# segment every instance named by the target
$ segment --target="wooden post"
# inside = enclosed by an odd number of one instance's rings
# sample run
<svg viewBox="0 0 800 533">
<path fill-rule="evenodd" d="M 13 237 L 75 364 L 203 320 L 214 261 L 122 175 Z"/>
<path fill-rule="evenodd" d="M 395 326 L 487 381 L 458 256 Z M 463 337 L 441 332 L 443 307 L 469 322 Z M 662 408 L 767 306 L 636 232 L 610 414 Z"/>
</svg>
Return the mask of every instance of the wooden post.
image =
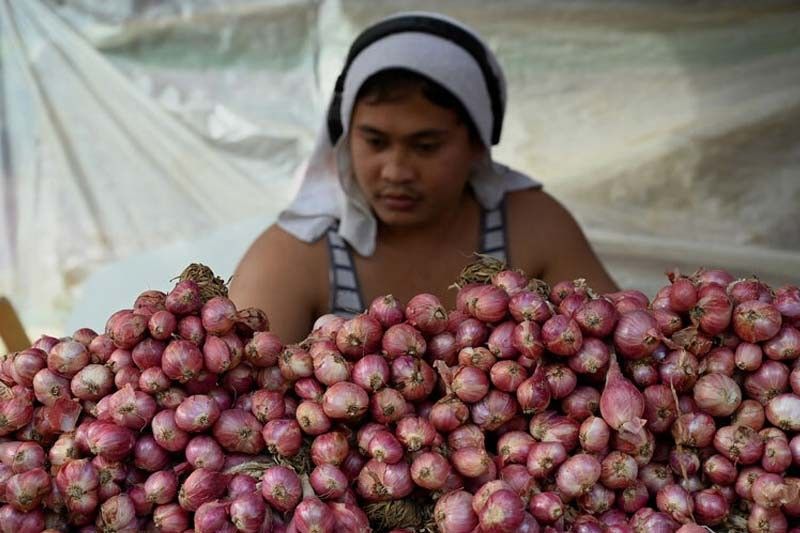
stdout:
<svg viewBox="0 0 800 533">
<path fill-rule="evenodd" d="M 0 296 L 0 338 L 8 351 L 13 352 L 20 351 L 30 347 L 31 344 L 19 318 L 11 303 L 7 298 Z"/>
</svg>

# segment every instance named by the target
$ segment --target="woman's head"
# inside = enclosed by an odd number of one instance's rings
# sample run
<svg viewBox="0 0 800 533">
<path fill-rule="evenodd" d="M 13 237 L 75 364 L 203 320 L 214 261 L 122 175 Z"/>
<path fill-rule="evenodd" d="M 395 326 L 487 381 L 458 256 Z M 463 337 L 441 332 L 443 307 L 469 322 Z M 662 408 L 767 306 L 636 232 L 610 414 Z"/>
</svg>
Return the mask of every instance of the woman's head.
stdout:
<svg viewBox="0 0 800 533">
<path fill-rule="evenodd" d="M 438 15 L 408 14 L 385 20 L 365 30 L 354 42 L 337 85 L 329 116 L 329 133 L 333 142 L 343 133 L 350 142 L 351 161 L 357 182 L 379 219 L 385 223 L 395 225 L 425 224 L 460 200 L 473 168 L 486 154 L 487 148 L 499 140 L 505 101 L 504 78 L 492 54 L 472 31 L 459 23 Z"/>
<path fill-rule="evenodd" d="M 471 118 L 458 99 L 445 89 L 424 77 L 405 70 L 391 69 L 373 75 L 359 90 L 348 131 L 351 161 L 356 180 L 374 212 L 383 223 L 394 226 L 414 226 L 429 223 L 458 204 L 472 169 L 485 154 L 485 148 Z"/>
</svg>

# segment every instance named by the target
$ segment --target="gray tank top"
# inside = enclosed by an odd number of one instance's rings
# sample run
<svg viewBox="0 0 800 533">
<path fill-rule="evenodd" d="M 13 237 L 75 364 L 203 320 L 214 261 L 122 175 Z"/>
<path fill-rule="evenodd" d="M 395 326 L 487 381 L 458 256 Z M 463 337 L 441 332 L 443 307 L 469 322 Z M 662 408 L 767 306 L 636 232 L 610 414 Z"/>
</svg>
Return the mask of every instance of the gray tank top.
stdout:
<svg viewBox="0 0 800 533">
<path fill-rule="evenodd" d="M 330 312 L 346 318 L 351 318 L 366 309 L 362 297 L 357 275 L 354 266 L 353 256 L 350 248 L 337 232 L 338 226 L 334 225 L 327 231 L 327 239 L 329 252 Z M 492 256 L 508 264 L 508 255 L 506 231 L 506 221 L 505 198 L 496 209 L 489 210 L 481 209 L 480 226 L 480 253 Z"/>
</svg>

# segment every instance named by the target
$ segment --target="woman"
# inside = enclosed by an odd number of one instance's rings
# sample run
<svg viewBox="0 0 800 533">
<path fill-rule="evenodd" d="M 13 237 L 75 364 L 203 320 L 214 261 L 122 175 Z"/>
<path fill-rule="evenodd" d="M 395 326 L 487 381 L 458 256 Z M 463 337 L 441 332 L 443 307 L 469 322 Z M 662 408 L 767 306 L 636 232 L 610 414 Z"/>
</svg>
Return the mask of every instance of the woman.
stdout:
<svg viewBox="0 0 800 533">
<path fill-rule="evenodd" d="M 472 30 L 451 19 L 436 14 L 408 13 L 390 17 L 366 29 L 353 43 L 335 89 L 326 124 L 307 167 L 302 171 L 297 196 L 275 223 L 255 241 L 237 267 L 229 294 L 239 307 L 255 306 L 267 312 L 273 330 L 286 342 L 300 341 L 309 333 L 316 317 L 331 312 L 346 315 L 363 311 L 375 297 L 391 293 L 402 302 L 421 292 L 436 294 L 447 308 L 454 308 L 455 291 L 447 289 L 476 251 L 493 255 L 549 283 L 582 277 L 600 293 L 617 288 L 595 255 L 573 217 L 535 181 L 492 161 L 490 147 L 499 141 L 505 105 L 505 80 L 495 57 Z"/>
</svg>

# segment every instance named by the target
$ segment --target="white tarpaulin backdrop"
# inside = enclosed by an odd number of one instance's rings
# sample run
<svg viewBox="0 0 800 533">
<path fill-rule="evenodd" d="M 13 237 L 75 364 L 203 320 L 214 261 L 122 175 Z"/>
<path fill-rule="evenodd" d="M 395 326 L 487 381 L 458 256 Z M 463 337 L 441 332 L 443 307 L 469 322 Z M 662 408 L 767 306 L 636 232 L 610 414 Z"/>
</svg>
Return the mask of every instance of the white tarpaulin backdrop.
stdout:
<svg viewBox="0 0 800 533">
<path fill-rule="evenodd" d="M 346 49 L 355 34 L 369 22 L 399 9 L 434 9 L 460 18 L 478 29 L 496 51 L 509 79 L 510 106 L 497 159 L 534 175 L 575 213 L 619 284 L 651 292 L 664 283 L 663 270 L 676 264 L 689 271 L 702 264 L 727 267 L 739 274 L 757 274 L 772 283 L 800 282 L 800 6 L 794 1 L 709 1 L 703 2 L 599 0 L 500 0 L 386 1 L 364 0 L 0 0 L 0 162 L 3 178 L 0 200 L 0 294 L 9 294 L 31 332 L 67 333 L 79 326 L 102 327 L 102 320 L 145 288 L 168 288 L 168 280 L 193 259 L 208 263 L 227 278 L 248 244 L 274 217 L 287 198 L 292 170 L 308 153 Z"/>
</svg>

